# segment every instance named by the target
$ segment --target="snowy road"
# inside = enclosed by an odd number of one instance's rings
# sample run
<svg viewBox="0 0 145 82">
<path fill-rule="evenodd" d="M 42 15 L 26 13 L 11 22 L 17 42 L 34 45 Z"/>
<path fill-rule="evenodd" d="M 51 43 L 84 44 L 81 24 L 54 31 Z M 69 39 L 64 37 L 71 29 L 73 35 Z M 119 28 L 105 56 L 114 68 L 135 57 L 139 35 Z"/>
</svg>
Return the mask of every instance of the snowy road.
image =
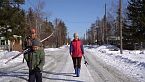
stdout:
<svg viewBox="0 0 145 82">
<path fill-rule="evenodd" d="M 43 82 L 135 82 L 135 80 L 131 79 L 124 75 L 116 69 L 112 67 L 107 65 L 98 58 L 93 54 L 89 53 L 91 52 L 85 51 L 85 53 L 86 57 L 89 64 L 90 65 L 85 66 L 83 63 L 85 63 L 82 61 L 82 65 L 80 77 L 73 77 L 75 76 L 74 74 L 72 61 L 70 55 L 69 57 L 69 53 L 68 48 L 61 48 L 63 49 L 59 49 L 56 51 L 46 51 L 46 62 L 44 67 L 43 76 Z M 4 68 L 0 68 L 0 82 L 27 82 L 28 76 L 28 69 L 26 65 L 26 63 L 19 62 L 14 65 L 10 65 L 9 67 Z"/>
<path fill-rule="evenodd" d="M 91 75 L 95 82 L 138 82 L 134 80 L 135 79 L 129 78 L 120 72 L 116 69 L 106 64 L 96 56 L 95 55 L 90 53 L 91 52 L 85 52 L 86 54 L 87 59 L 89 63 L 89 65 L 87 67 Z"/>
</svg>

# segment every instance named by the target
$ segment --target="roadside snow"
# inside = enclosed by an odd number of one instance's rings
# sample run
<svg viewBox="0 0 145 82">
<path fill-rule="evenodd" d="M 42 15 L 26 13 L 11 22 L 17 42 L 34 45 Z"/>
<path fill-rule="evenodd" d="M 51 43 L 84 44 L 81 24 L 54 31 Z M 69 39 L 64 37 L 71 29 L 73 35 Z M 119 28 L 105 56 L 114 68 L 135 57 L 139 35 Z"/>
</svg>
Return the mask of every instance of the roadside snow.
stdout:
<svg viewBox="0 0 145 82">
<path fill-rule="evenodd" d="M 0 51 L 0 68 L 4 68 L 10 66 L 10 65 L 14 65 L 14 64 L 22 62 L 23 58 L 23 55 L 20 56 L 6 64 L 5 64 L 7 60 L 11 59 L 11 58 L 21 52 L 15 51 L 10 52 L 6 51 Z"/>
<path fill-rule="evenodd" d="M 22 63 L 23 59 L 23 54 L 18 57 L 15 59 L 14 59 L 8 63 L 6 64 L 5 64 L 7 60 L 11 59 L 13 57 L 19 53 L 21 53 L 19 51 L 15 51 L 7 52 L 9 51 L 0 50 L 0 68 L 5 68 L 10 66 L 13 65 L 20 63 Z M 63 46 L 59 48 L 48 48 L 44 49 L 45 53 L 52 51 L 57 51 L 61 49 L 66 47 L 67 46 Z"/>
<path fill-rule="evenodd" d="M 116 68 L 121 71 L 125 74 L 129 76 L 130 77 L 136 78 L 139 82 L 145 82 L 145 56 L 144 51 L 138 51 L 140 50 L 136 51 L 138 50 L 134 51 L 124 50 L 122 55 L 121 53 L 120 55 L 120 51 L 110 51 L 110 46 L 111 46 L 112 49 L 112 46 L 111 45 L 104 45 L 105 46 L 101 46 L 97 48 L 85 48 L 86 50 L 87 51 L 97 56 L 101 59 L 106 62 L 106 64 L 110 65 Z"/>
<path fill-rule="evenodd" d="M 109 45 L 105 45 L 103 46 L 99 46 L 101 47 L 95 46 L 89 47 L 85 47 L 85 50 L 90 53 L 91 53 L 99 58 L 105 62 L 109 65 L 116 68 L 125 74 L 130 77 L 136 78 L 139 82 L 145 82 L 145 50 L 143 51 L 136 50 L 134 51 L 124 50 L 122 55 L 121 53 L 120 55 L 120 51 L 112 51 L 110 50 L 114 47 L 110 45 L 108 46 Z M 15 51 L 10 52 L 6 51 L 0 51 L 0 68 L 4 68 L 18 63 L 21 63 L 23 59 L 23 55 L 20 56 L 6 64 L 5 63 L 7 60 L 21 52 Z M 49 52 L 50 51 L 57 51 L 63 48 L 67 47 L 69 46 L 63 46 L 59 48 L 47 48 L 45 49 L 45 53 Z"/>
<path fill-rule="evenodd" d="M 60 49 L 57 48 L 46 48 L 45 51 L 56 51 Z"/>
</svg>

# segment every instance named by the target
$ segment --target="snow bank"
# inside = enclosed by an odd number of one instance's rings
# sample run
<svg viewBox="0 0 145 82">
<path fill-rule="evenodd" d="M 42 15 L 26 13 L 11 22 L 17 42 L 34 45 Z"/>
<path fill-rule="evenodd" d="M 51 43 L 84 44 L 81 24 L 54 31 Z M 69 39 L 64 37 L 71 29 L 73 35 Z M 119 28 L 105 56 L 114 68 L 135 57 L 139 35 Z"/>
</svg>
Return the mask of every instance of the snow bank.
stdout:
<svg viewBox="0 0 145 82">
<path fill-rule="evenodd" d="M 104 45 L 97 48 L 94 48 L 90 49 L 86 48 L 86 51 L 90 52 L 98 57 L 102 60 L 106 62 L 106 64 L 110 65 L 118 69 L 130 77 L 137 78 L 138 81 L 141 82 L 145 82 L 145 54 L 143 52 L 145 51 L 131 51 L 127 50 L 123 51 L 123 54 L 120 54 L 120 51 L 110 51 L 110 48 L 114 47 L 111 45 Z"/>
<path fill-rule="evenodd" d="M 0 54 L 0 68 L 4 68 L 9 66 L 12 65 L 22 62 L 23 58 L 23 55 L 21 55 L 13 60 L 9 62 L 6 64 L 5 64 L 7 60 L 11 59 L 11 58 L 21 52 L 15 51 L 10 52 L 6 51 L 1 51 Z"/>
<path fill-rule="evenodd" d="M 46 48 L 43 50 L 48 51 L 57 51 L 61 49 L 63 49 L 69 46 L 64 45 L 58 48 Z"/>
<path fill-rule="evenodd" d="M 20 63 L 22 63 L 23 59 L 23 54 L 14 59 L 6 64 L 5 65 L 6 61 L 7 61 L 19 53 L 21 52 L 15 51 L 10 51 L 12 52 L 4 51 L 0 51 L 0 68 L 5 68 L 10 66 L 13 65 Z M 45 53 L 51 51 L 57 51 L 61 49 L 59 48 L 48 48 L 44 49 L 45 51 Z M 60 47 L 63 48 L 64 48 L 64 46 Z"/>
<path fill-rule="evenodd" d="M 13 51 L 9 52 L 8 51 L 0 50 L 0 68 L 4 68 L 10 66 L 10 65 L 14 65 L 20 63 L 22 63 L 23 59 L 23 54 L 14 59 L 6 64 L 4 63 L 7 61 L 19 53 L 21 53 L 17 51 Z M 65 46 L 61 46 L 60 48 L 48 48 L 44 49 L 46 54 L 47 53 L 50 51 L 58 51 L 58 50 L 66 48 L 68 46 L 63 45 Z"/>
<path fill-rule="evenodd" d="M 57 51 L 61 49 L 58 48 L 47 48 L 43 50 L 47 51 Z"/>
</svg>

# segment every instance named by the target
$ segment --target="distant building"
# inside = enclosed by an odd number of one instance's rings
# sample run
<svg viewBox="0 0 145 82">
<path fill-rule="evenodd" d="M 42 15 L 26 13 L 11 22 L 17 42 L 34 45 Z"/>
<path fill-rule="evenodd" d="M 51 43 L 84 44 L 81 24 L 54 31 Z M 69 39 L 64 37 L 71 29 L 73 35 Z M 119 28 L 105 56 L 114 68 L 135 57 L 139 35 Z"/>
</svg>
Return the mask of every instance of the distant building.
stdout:
<svg viewBox="0 0 145 82">
<path fill-rule="evenodd" d="M 113 45 L 119 45 L 120 37 L 118 36 L 109 36 L 108 38 L 108 42 Z"/>
<path fill-rule="evenodd" d="M 21 36 L 13 35 L 12 39 L 10 40 L 6 40 L 6 38 L 4 37 L 0 37 L 0 50 L 4 50 L 13 51 L 11 50 L 16 51 L 21 51 L 22 49 L 22 41 Z"/>
</svg>

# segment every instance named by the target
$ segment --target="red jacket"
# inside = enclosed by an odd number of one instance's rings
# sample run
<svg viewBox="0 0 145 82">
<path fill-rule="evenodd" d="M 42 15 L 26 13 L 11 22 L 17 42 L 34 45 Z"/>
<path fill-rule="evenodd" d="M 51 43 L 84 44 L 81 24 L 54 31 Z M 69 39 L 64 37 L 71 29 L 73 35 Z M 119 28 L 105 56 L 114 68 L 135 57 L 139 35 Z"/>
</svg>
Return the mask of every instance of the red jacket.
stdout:
<svg viewBox="0 0 145 82">
<path fill-rule="evenodd" d="M 73 57 L 82 57 L 84 53 L 83 45 L 81 41 L 79 39 L 77 40 L 74 39 L 71 43 L 70 46 L 70 53 L 72 56 Z"/>
</svg>

